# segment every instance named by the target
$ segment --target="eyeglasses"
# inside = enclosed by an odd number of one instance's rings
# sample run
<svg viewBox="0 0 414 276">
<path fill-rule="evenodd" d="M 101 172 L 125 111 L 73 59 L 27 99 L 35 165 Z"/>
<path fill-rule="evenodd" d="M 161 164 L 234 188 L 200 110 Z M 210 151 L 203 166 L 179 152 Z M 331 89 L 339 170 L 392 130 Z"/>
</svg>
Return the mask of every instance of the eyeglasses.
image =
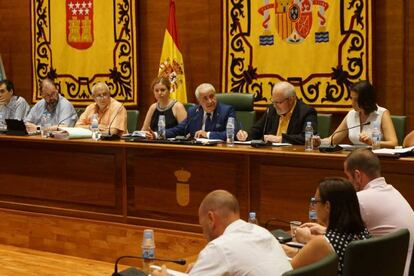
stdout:
<svg viewBox="0 0 414 276">
<path fill-rule="evenodd" d="M 103 94 L 95 96 L 96 99 L 101 100 L 105 98 L 109 98 L 111 96 L 107 93 L 106 93 L 104 94 Z"/>
<path fill-rule="evenodd" d="M 313 197 L 310 199 L 310 204 L 312 205 L 316 205 L 316 203 L 321 202 L 323 201 L 319 198 Z"/>
<path fill-rule="evenodd" d="M 278 104 L 278 105 L 283 103 L 289 99 L 290 98 L 286 98 L 280 101 L 272 101 L 272 104 Z"/>
</svg>

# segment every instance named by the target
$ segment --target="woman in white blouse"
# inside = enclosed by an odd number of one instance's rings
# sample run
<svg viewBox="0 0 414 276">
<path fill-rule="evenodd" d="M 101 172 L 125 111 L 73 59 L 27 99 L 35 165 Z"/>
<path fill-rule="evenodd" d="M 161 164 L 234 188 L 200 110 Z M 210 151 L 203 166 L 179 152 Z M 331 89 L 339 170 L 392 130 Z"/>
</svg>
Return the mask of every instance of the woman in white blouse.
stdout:
<svg viewBox="0 0 414 276">
<path fill-rule="evenodd" d="M 372 139 L 371 134 L 375 126 L 381 131 L 382 137 L 380 144 L 380 148 L 394 148 L 398 143 L 396 133 L 391 119 L 390 112 L 386 109 L 377 105 L 376 100 L 376 95 L 374 87 L 367 81 L 361 81 L 351 87 L 350 96 L 352 100 L 352 108 L 348 113 L 336 130 L 333 135 L 324 139 L 327 142 L 333 144 L 338 144 L 347 137 L 354 145 L 372 145 Z"/>
</svg>

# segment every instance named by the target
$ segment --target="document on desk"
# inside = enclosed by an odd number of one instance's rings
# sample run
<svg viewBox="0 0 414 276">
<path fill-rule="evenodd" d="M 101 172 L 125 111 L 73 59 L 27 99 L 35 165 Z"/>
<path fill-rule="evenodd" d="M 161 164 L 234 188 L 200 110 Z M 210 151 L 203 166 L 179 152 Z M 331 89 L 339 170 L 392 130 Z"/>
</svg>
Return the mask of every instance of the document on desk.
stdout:
<svg viewBox="0 0 414 276">
<path fill-rule="evenodd" d="M 60 139 L 72 139 L 91 138 L 92 134 L 91 130 L 85 128 L 73 127 L 59 127 L 59 131 L 52 132 L 54 137 Z"/>
<path fill-rule="evenodd" d="M 414 146 L 405 148 L 389 149 L 385 148 L 373 150 L 373 153 L 377 155 L 384 156 L 396 157 L 405 156 L 414 155 Z"/>
<path fill-rule="evenodd" d="M 356 149 L 363 148 L 368 148 L 368 149 L 372 147 L 370 146 L 365 144 L 357 145 L 343 144 L 339 144 L 339 145 L 343 150 L 348 151 L 352 151 Z"/>
<path fill-rule="evenodd" d="M 204 143 L 202 144 L 217 143 L 221 143 L 225 141 L 218 139 L 214 139 L 200 138 L 196 138 L 196 141 L 199 142 Z"/>
<path fill-rule="evenodd" d="M 275 147 L 279 147 L 290 146 L 293 144 L 287 143 L 272 143 L 271 146 Z M 235 144 L 244 145 L 251 145 L 251 142 L 253 141 L 234 141 Z"/>
<path fill-rule="evenodd" d="M 170 269 L 167 269 L 168 276 L 186 276 L 189 274 L 181 272 Z M 162 268 L 159 266 L 155 265 L 151 265 L 150 268 L 154 270 L 159 270 Z"/>
</svg>

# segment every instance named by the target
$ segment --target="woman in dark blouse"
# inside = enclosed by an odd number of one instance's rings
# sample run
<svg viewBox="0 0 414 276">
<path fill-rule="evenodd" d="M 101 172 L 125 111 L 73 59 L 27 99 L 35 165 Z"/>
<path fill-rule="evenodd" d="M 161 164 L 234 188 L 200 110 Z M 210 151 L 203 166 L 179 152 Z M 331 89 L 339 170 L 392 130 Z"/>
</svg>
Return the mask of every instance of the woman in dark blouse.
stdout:
<svg viewBox="0 0 414 276">
<path fill-rule="evenodd" d="M 355 240 L 368 239 L 370 236 L 362 220 L 358 200 L 355 189 L 349 181 L 343 178 L 325 178 L 320 184 L 311 203 L 315 205 L 319 223 L 323 225 L 327 226 L 326 233 L 322 235 L 315 236 L 300 250 L 284 246 L 285 251 L 288 256 L 292 257 L 291 264 L 294 269 L 311 264 L 333 253 L 337 254 L 339 259 L 338 270 L 338 276 L 342 273 L 344 253 L 349 243 Z"/>
<path fill-rule="evenodd" d="M 170 98 L 170 94 L 171 84 L 168 78 L 164 77 L 157 77 L 152 83 L 151 87 L 153 91 L 155 98 L 157 102 L 151 105 L 146 115 L 142 129 L 144 131 L 158 131 L 158 120 L 160 115 L 164 115 L 166 122 L 166 129 L 176 126 L 177 124 L 181 122 L 187 117 L 187 113 L 183 104 L 177 101 Z"/>
</svg>

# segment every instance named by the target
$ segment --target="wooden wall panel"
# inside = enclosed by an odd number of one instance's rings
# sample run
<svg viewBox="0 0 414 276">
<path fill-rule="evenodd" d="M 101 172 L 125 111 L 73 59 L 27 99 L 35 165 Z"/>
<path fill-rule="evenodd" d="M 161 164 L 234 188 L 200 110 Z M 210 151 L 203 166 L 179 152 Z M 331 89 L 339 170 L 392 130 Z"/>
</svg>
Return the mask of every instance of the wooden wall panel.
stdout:
<svg viewBox="0 0 414 276">
<path fill-rule="evenodd" d="M 6 210 L 0 209 L 0 243 L 10 245 L 91 259 L 112 262 L 118 257 L 124 255 L 140 255 L 143 232 L 143 227 L 86 220 L 47 215 Z M 156 249 L 156 256 L 160 258 L 185 258 L 192 261 L 201 249 L 205 246 L 206 242 L 202 235 L 185 232 L 166 230 L 154 228 Z M 140 261 L 133 261 L 133 265 L 140 265 Z M 175 267 L 182 270 L 186 267 Z M 122 263 L 132 263 L 126 261 Z"/>
<path fill-rule="evenodd" d="M 414 97 L 411 93 L 414 89 L 414 8 L 411 1 L 397 0 L 393 1 L 377 0 L 373 1 L 374 11 L 373 33 L 374 37 L 374 80 L 379 93 L 379 104 L 385 106 L 394 114 L 405 114 L 410 117 L 408 129 L 414 129 Z M 176 1 L 177 23 L 186 71 L 188 97 L 189 101 L 195 101 L 193 93 L 197 85 L 203 82 L 210 82 L 219 88 L 220 76 L 221 0 L 196 1 L 188 0 Z M 30 101 L 31 97 L 30 22 L 30 1 L 0 1 L 0 48 L 9 78 L 13 79 L 16 84 L 16 91 Z M 168 12 L 168 1 L 136 0 L 139 38 L 138 46 L 139 52 L 139 108 L 141 112 L 140 125 L 149 106 L 154 100 L 149 86 L 157 71 Z"/>
</svg>

